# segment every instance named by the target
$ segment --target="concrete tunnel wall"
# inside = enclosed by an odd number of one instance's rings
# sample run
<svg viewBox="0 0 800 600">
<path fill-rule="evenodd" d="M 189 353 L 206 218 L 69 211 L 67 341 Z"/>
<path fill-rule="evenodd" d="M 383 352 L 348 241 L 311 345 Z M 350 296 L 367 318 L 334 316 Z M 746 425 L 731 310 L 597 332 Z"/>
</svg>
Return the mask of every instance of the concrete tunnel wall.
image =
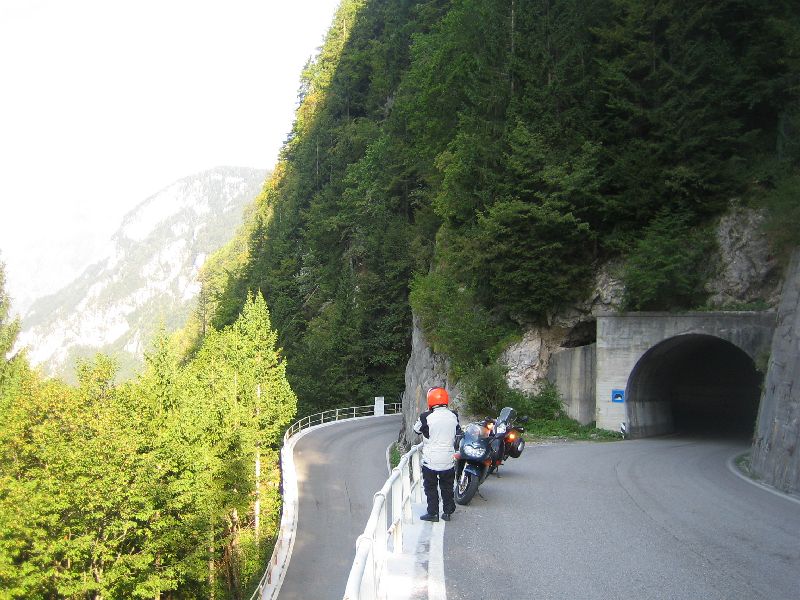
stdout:
<svg viewBox="0 0 800 600">
<path fill-rule="evenodd" d="M 766 362 L 775 325 L 775 314 L 770 312 L 709 312 L 705 313 L 628 313 L 599 316 L 597 320 L 597 347 L 595 413 L 598 427 L 618 431 L 621 422 L 625 422 L 632 437 L 671 432 L 675 426 L 674 415 L 706 411 L 706 419 L 727 427 L 740 426 L 749 419 L 752 432 L 761 376 L 754 366 Z M 622 401 L 613 401 L 612 392 L 622 391 Z"/>
</svg>

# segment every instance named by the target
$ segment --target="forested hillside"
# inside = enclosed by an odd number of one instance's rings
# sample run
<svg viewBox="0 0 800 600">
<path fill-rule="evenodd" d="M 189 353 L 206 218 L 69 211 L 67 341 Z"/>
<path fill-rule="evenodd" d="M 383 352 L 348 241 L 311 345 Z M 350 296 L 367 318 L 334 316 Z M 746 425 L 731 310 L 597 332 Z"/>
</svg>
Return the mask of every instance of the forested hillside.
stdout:
<svg viewBox="0 0 800 600">
<path fill-rule="evenodd" d="M 613 257 L 625 259 L 626 306 L 636 309 L 691 308 L 704 304 L 702 286 L 714 248 L 705 228 L 734 200 L 772 209 L 776 247 L 796 243 L 800 108 L 800 5 L 792 1 L 724 0 L 711 3 L 637 0 L 343 0 L 320 54 L 304 70 L 296 122 L 251 221 L 234 242 L 207 266 L 205 291 L 216 326 L 234 322 L 249 290 L 263 291 L 288 359 L 288 373 L 304 413 L 338 404 L 359 403 L 378 393 L 393 399 L 402 390 L 413 306 L 435 348 L 448 354 L 462 373 L 490 361 L 498 343 L 528 324 L 544 322 L 584 294 L 596 266 Z"/>
<path fill-rule="evenodd" d="M 4 270 L 0 263 L 0 410 L 4 417 L 0 435 L 0 598 L 38 599 L 51 598 L 241 598 L 253 592 L 274 544 L 280 511 L 277 447 L 296 410 L 296 399 L 285 378 L 285 364 L 275 347 L 276 339 L 263 298 L 249 296 L 236 323 L 221 330 L 209 330 L 192 361 L 182 363 L 163 330 L 146 356 L 146 368 L 133 380 L 116 386 L 114 360 L 102 355 L 78 364 L 78 386 L 44 378 L 30 367 L 24 353 L 11 354 L 20 323 L 10 317 L 8 298 L 4 290 Z"/>
</svg>

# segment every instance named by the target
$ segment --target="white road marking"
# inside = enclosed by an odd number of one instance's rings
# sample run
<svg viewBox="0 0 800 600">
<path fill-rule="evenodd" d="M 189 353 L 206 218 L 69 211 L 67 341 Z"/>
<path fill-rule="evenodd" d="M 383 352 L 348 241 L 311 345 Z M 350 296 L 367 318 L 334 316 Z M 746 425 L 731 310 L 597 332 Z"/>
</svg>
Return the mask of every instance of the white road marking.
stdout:
<svg viewBox="0 0 800 600">
<path fill-rule="evenodd" d="M 429 554 L 428 573 L 428 600 L 446 600 L 446 595 L 443 554 L 443 541 L 445 524 L 442 520 L 433 524 L 431 535 Z"/>
</svg>

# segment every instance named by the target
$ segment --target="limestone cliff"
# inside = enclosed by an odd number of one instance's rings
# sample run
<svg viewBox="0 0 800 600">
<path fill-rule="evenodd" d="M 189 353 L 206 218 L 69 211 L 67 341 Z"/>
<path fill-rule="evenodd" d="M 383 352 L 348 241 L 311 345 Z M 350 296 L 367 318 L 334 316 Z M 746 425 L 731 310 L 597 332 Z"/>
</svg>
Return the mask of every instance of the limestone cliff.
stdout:
<svg viewBox="0 0 800 600">
<path fill-rule="evenodd" d="M 762 394 L 753 447 L 752 469 L 755 475 L 781 490 L 796 493 L 800 492 L 800 453 L 797 448 L 800 441 L 800 352 L 800 250 L 796 250 L 787 272 L 778 313 L 778 319 Z"/>
<path fill-rule="evenodd" d="M 418 441 L 418 436 L 413 432 L 412 428 L 419 414 L 426 409 L 426 394 L 428 389 L 432 387 L 445 387 L 450 395 L 452 407 L 457 411 L 460 406 L 460 392 L 457 385 L 448 378 L 449 363 L 446 357 L 433 352 L 425 337 L 417 317 L 413 317 L 413 323 L 411 356 L 407 364 L 405 375 L 405 387 L 402 398 L 403 420 L 399 441 L 406 448 Z"/>
<path fill-rule="evenodd" d="M 772 308 L 776 308 L 780 299 L 780 271 L 771 251 L 763 226 L 766 216 L 764 211 L 743 208 L 734 203 L 729 211 L 719 219 L 716 229 L 718 248 L 716 276 L 707 283 L 706 290 L 710 295 L 708 303 L 711 307 L 723 309 L 731 305 L 761 302 Z"/>
</svg>

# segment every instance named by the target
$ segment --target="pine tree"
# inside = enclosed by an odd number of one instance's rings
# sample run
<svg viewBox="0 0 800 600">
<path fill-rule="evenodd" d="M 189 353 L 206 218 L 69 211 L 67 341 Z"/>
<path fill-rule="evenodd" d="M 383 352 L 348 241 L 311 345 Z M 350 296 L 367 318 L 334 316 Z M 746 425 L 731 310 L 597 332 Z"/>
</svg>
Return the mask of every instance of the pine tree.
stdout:
<svg viewBox="0 0 800 600">
<path fill-rule="evenodd" d="M 6 290 L 6 281 L 5 268 L 4 264 L 0 261 L 0 391 L 7 385 L 6 380 L 11 377 L 11 372 L 14 367 L 14 357 L 10 356 L 15 344 L 20 328 L 20 323 L 18 318 L 11 317 L 11 301 Z"/>
</svg>

